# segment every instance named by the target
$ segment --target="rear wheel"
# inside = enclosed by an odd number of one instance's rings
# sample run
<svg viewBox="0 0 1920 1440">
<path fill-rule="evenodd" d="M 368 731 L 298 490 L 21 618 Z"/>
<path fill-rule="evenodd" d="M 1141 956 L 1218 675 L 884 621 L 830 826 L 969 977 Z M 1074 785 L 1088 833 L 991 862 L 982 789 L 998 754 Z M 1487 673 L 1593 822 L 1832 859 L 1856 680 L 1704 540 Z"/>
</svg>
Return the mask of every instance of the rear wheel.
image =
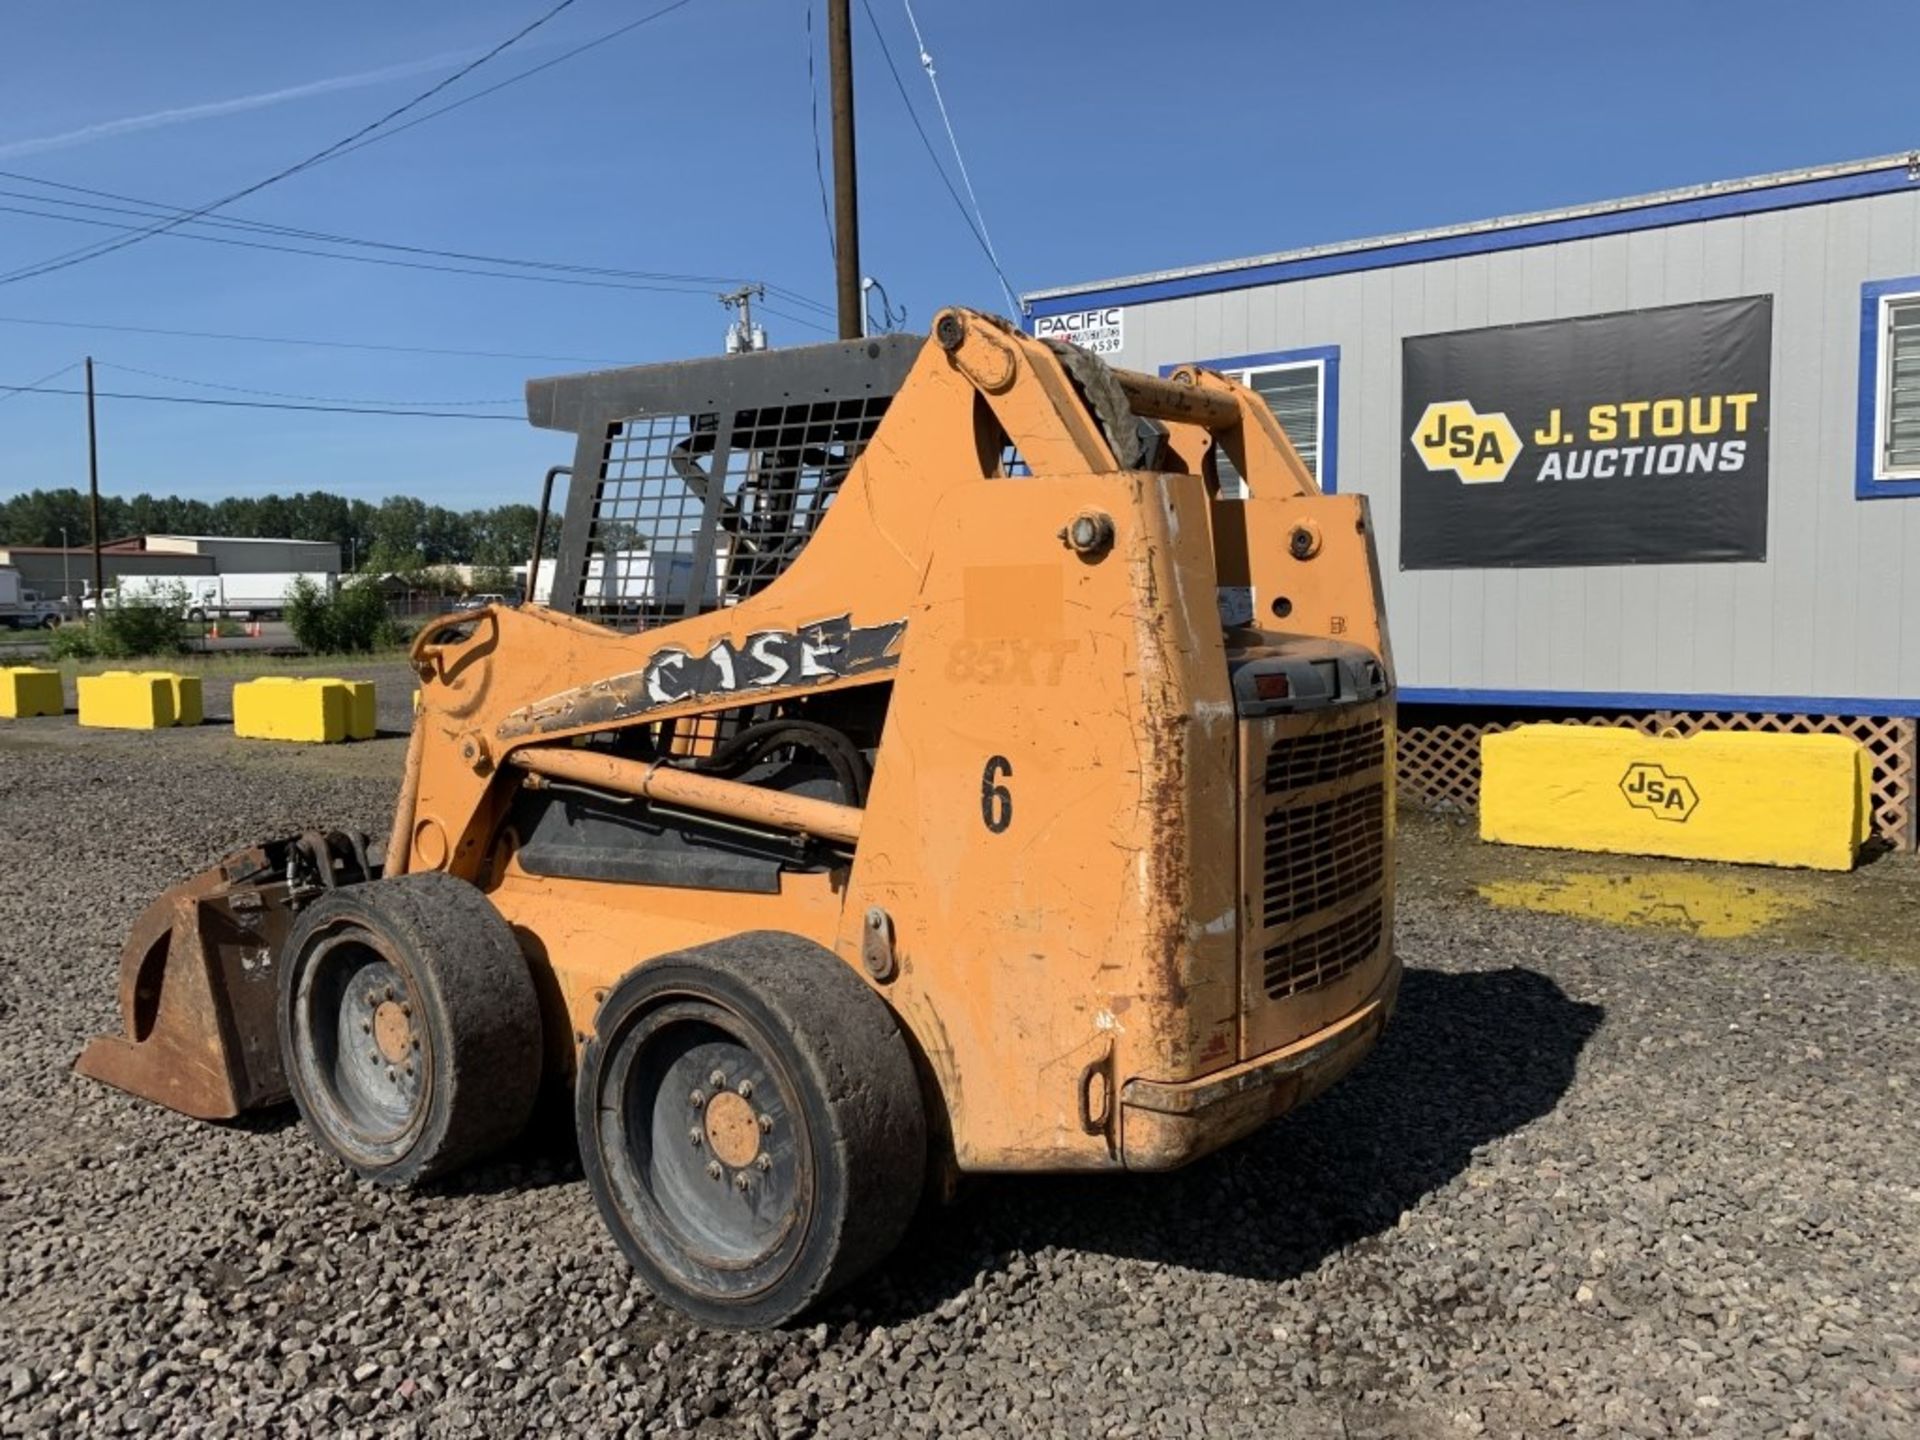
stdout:
<svg viewBox="0 0 1920 1440">
<path fill-rule="evenodd" d="M 285 943 L 279 967 L 279 1032 L 285 1073 L 298 1108 L 316 1138 L 363 1177 L 389 1185 L 420 1184 L 511 1141 L 524 1128 L 536 1097 L 543 1061 L 539 1005 L 525 961 L 508 927 L 479 889 L 443 873 L 427 872 L 344 887 L 308 907 Z"/>
<path fill-rule="evenodd" d="M 834 954 L 799 937 L 760 931 L 648 962 L 617 985 L 601 1008 L 581 1065 L 576 1106 L 583 1165 L 600 1213 L 623 1252 L 658 1296 L 701 1322 L 732 1327 L 776 1326 L 873 1266 L 897 1244 L 918 1203 L 926 1164 L 926 1125 L 916 1073 L 905 1041 L 885 1004 Z"/>
</svg>

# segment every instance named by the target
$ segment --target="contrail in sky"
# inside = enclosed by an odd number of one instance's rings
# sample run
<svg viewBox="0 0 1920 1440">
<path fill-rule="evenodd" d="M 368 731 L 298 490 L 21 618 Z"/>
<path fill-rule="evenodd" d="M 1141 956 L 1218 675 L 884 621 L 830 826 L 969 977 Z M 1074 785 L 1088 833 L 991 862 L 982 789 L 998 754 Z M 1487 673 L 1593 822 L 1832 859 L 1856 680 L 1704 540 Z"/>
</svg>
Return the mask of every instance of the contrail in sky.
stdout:
<svg viewBox="0 0 1920 1440">
<path fill-rule="evenodd" d="M 0 143 L 0 158 L 11 158 L 87 144 L 102 139 L 254 110 L 324 94 L 364 87 L 447 67 L 469 57 L 472 51 L 445 54 L 352 74 L 338 76 L 251 95 L 164 110 L 98 123 L 55 135 Z"/>
</svg>

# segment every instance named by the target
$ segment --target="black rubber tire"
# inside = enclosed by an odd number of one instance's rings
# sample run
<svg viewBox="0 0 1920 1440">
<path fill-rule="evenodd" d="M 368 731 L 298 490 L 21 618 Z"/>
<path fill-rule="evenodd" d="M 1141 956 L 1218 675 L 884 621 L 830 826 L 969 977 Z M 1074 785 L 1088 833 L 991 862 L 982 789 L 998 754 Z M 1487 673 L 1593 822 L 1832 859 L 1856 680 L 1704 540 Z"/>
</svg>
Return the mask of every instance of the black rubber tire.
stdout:
<svg viewBox="0 0 1920 1440">
<path fill-rule="evenodd" d="M 423 872 L 343 887 L 309 905 L 291 932 L 279 958 L 278 1030 L 285 1074 L 298 1109 L 318 1142 L 366 1179 L 393 1186 L 416 1185 L 440 1176 L 511 1141 L 524 1129 L 537 1097 L 544 1061 L 540 1006 L 526 962 L 505 921 L 476 887 L 440 872 Z M 408 1016 L 376 1034 L 382 999 Z M 384 1052 L 387 1042 L 416 1058 L 411 1069 Z"/>
<path fill-rule="evenodd" d="M 717 1327 L 762 1328 L 780 1325 L 864 1273 L 894 1249 L 915 1212 L 925 1179 L 928 1126 L 909 1048 L 889 1008 L 840 958 L 811 941 L 779 932 L 752 932 L 649 961 L 625 977 L 604 1000 L 583 1057 L 576 1086 L 576 1120 L 584 1171 L 603 1220 L 626 1257 L 658 1297 L 700 1322 Z M 710 1056 L 740 1055 L 734 1074 L 759 1075 L 752 1104 L 762 1120 L 755 1158 L 713 1179 L 718 1143 L 692 1140 L 703 1112 L 693 1099 Z"/>
</svg>

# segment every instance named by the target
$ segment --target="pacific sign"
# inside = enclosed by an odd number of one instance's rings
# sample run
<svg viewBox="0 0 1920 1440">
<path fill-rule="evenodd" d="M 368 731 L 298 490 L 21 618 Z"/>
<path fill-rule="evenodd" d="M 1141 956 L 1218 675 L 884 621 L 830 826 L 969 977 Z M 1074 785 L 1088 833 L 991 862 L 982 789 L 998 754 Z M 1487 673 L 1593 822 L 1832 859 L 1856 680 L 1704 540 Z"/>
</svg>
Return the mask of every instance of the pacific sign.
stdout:
<svg viewBox="0 0 1920 1440">
<path fill-rule="evenodd" d="M 1037 339 L 1069 342 L 1097 355 L 1120 352 L 1124 344 L 1125 306 L 1107 306 L 1058 315 L 1034 317 L 1033 334 Z"/>
</svg>

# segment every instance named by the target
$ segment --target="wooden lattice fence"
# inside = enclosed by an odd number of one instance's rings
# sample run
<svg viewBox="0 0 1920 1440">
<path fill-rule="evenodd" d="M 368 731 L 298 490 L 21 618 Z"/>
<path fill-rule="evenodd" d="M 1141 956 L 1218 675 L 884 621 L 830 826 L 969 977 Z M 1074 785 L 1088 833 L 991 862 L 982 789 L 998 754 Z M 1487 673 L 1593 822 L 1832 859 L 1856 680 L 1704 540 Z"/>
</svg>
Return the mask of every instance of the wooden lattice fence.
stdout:
<svg viewBox="0 0 1920 1440">
<path fill-rule="evenodd" d="M 1649 735 L 1672 731 L 1684 736 L 1708 730 L 1843 734 L 1858 741 L 1871 754 L 1873 765 L 1873 823 L 1875 832 L 1898 849 L 1915 849 L 1917 804 L 1917 721 L 1902 717 L 1858 717 L 1749 712 L 1658 711 L 1588 716 L 1549 722 L 1633 728 Z M 1397 737 L 1398 782 L 1401 798 L 1411 803 L 1437 809 L 1475 810 L 1480 794 L 1480 737 L 1532 721 L 1476 721 L 1467 723 L 1402 726 Z"/>
</svg>

